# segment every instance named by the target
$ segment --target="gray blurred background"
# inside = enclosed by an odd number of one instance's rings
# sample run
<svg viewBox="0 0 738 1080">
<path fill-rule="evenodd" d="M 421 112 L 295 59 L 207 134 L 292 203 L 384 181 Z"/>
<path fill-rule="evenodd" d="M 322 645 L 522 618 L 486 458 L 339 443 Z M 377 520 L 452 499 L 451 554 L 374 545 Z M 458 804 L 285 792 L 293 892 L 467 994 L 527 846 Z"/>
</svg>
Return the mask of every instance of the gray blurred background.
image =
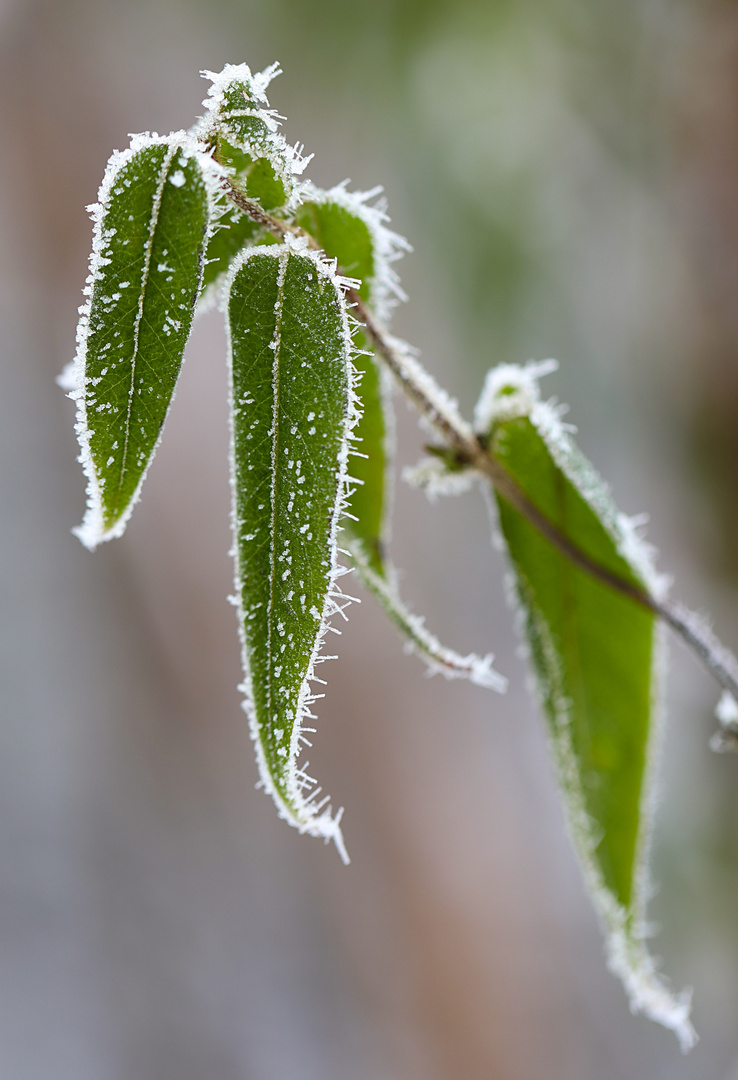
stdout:
<svg viewBox="0 0 738 1080">
<path fill-rule="evenodd" d="M 539 716 L 531 702 L 482 502 L 476 495 L 429 506 L 422 495 L 398 483 L 394 550 L 408 598 L 452 647 L 493 651 L 512 682 L 507 697 L 426 678 L 368 600 L 353 608 L 321 711 L 311 770 L 341 806 L 352 863 L 286 827 L 261 792 L 237 692 L 239 661 L 230 591 L 224 337 L 217 313 L 198 321 L 165 438 L 126 537 L 90 556 L 69 533 L 84 511 L 84 486 L 72 429 L 73 409 L 53 381 L 71 355 L 91 232 L 87 214 L 112 148 L 126 146 L 128 132 L 189 127 L 207 90 L 197 71 L 245 61 L 257 70 L 278 58 L 285 70 L 270 92 L 290 138 L 316 154 L 309 173 L 317 183 L 385 184 L 394 225 L 416 248 L 400 268 L 411 299 L 395 322 L 469 414 L 487 366 L 555 355 L 562 365 L 546 389 L 571 404 L 582 447 L 610 481 L 624 511 L 651 511 L 651 533 L 684 601 L 713 612 L 717 631 L 738 645 L 738 5 L 722 0 L 410 0 L 0 0 L 0 191 L 2 671 L 0 798 L 0 1079 L 15 1080 L 730 1080 L 738 1079 L 738 762 L 708 753 L 716 691 L 679 644 L 673 646 L 655 850 L 654 947 L 675 986 L 694 985 L 699 1047 L 683 1059 L 671 1034 L 629 1014 L 622 990 L 604 968 L 600 936 L 562 827 Z M 400 460 L 413 462 L 421 444 L 414 420 L 398 401 Z"/>
</svg>

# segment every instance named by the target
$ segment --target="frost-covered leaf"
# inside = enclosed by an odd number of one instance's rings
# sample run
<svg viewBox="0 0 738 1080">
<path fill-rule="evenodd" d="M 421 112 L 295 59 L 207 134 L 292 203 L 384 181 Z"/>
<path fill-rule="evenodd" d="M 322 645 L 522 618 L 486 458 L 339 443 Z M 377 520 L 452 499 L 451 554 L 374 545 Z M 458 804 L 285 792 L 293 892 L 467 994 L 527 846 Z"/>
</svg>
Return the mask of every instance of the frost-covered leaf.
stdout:
<svg viewBox="0 0 738 1080">
<path fill-rule="evenodd" d="M 349 553 L 361 581 L 378 602 L 390 620 L 406 639 L 406 650 L 414 654 L 424 661 L 430 674 L 441 674 L 448 679 L 464 678 L 479 686 L 503 693 L 507 687 L 507 680 L 492 667 L 494 659 L 492 654 L 481 657 L 474 654 L 462 655 L 444 646 L 428 629 L 423 618 L 412 613 L 400 599 L 394 576 L 386 567 L 381 573 L 374 569 L 362 546 L 355 543 L 349 545 Z"/>
<path fill-rule="evenodd" d="M 336 259 L 341 272 L 359 281 L 359 295 L 374 310 L 388 316 L 393 299 L 402 295 L 391 264 L 407 246 L 403 240 L 387 229 L 384 210 L 367 202 L 379 192 L 350 193 L 343 184 L 326 193 L 308 185 L 305 200 L 297 211 L 296 222 L 312 236 L 329 256 Z M 360 374 L 359 393 L 362 404 L 362 416 L 356 431 L 358 452 L 351 459 L 351 474 L 356 483 L 348 505 L 349 514 L 343 524 L 347 534 L 360 543 L 376 573 L 385 574 L 385 545 L 389 514 L 393 421 L 388 375 L 366 351 L 367 345 L 364 334 L 359 328 L 353 333 L 357 352 L 355 363 Z"/>
<path fill-rule="evenodd" d="M 163 138 L 135 137 L 129 150 L 112 155 L 92 214 L 94 223 L 93 249 L 78 333 L 78 352 L 69 378 L 64 381 L 78 405 L 77 430 L 82 450 L 81 456 L 88 478 L 88 510 L 76 535 L 90 548 L 123 532 L 155 450 L 177 380 L 203 274 L 204 253 L 212 196 L 209 162 L 183 132 Z"/>
<path fill-rule="evenodd" d="M 299 201 L 298 180 L 307 163 L 297 148 L 289 146 L 279 131 L 279 117 L 270 109 L 265 89 L 279 72 L 278 64 L 274 64 L 261 73 L 252 74 L 248 65 L 227 65 L 220 73 L 202 72 L 213 83 L 204 102 L 207 112 L 195 130 L 197 136 L 213 147 L 215 160 L 231 171 L 234 185 L 245 195 L 260 202 L 266 211 L 295 206 Z"/>
<path fill-rule="evenodd" d="M 342 598 L 335 582 L 338 576 L 336 530 L 344 500 L 350 434 L 356 419 L 353 385 L 352 346 L 341 279 L 313 253 L 292 244 L 248 249 L 234 264 L 227 297 L 231 347 L 232 452 L 237 603 L 243 643 L 246 703 L 262 779 L 283 817 L 301 831 L 334 839 L 344 856 L 339 819 L 324 808 L 303 769 L 297 765 L 314 696 L 311 685 L 328 618 L 341 608 Z"/>
<path fill-rule="evenodd" d="M 515 588 L 550 737 L 569 826 L 586 879 L 607 934 L 610 966 L 624 981 L 632 1006 L 674 1030 L 685 1049 L 696 1039 L 689 1021 L 689 996 L 673 997 L 658 975 L 644 943 L 647 882 L 644 863 L 650 826 L 653 744 L 659 709 L 660 637 L 653 612 L 576 566 L 502 497 L 497 497 L 500 526 L 514 570 Z M 546 364 L 522 368 L 506 365 L 491 371 L 477 409 L 476 426 L 496 461 L 502 464 L 534 506 L 591 561 L 637 588 L 662 596 L 667 586 L 653 568 L 650 548 L 638 539 L 633 523 L 617 512 L 605 485 L 572 443 L 555 407 L 540 400 L 536 378 L 552 367 Z"/>
</svg>

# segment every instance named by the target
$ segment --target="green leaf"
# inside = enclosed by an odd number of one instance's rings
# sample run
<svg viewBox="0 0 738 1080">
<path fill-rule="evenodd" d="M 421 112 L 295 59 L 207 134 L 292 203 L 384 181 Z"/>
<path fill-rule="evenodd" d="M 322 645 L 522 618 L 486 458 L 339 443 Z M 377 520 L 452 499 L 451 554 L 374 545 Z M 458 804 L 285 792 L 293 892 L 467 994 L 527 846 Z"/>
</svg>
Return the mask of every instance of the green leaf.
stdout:
<svg viewBox="0 0 738 1080">
<path fill-rule="evenodd" d="M 351 474 L 357 483 L 348 503 L 349 516 L 344 523 L 345 532 L 361 545 L 373 570 L 380 575 L 386 575 L 385 549 L 390 488 L 390 474 L 392 414 L 387 375 L 366 351 L 367 341 L 360 328 L 353 334 L 357 353 L 355 363 L 360 376 L 359 391 L 363 413 L 356 432 L 358 452 L 351 460 Z M 296 222 L 312 236 L 329 256 L 336 259 L 341 272 L 359 281 L 358 294 L 373 308 L 387 309 L 387 293 L 396 289 L 396 280 L 391 272 L 390 263 L 404 242 L 386 229 L 382 211 L 367 205 L 367 199 L 376 193 L 351 193 L 341 186 L 325 193 L 311 187 L 309 197 L 296 211 Z"/>
<path fill-rule="evenodd" d="M 590 890 L 607 933 L 610 965 L 624 981 L 633 1006 L 676 1031 L 685 1048 L 696 1038 L 689 1022 L 689 998 L 674 999 L 658 976 L 644 943 L 646 894 L 644 861 L 650 825 L 653 743 L 659 705 L 660 648 L 656 618 L 650 610 L 579 568 L 558 550 L 500 495 L 496 496 L 500 526 L 515 573 L 516 589 L 572 837 Z M 603 482 L 575 448 L 554 407 L 540 400 L 536 377 L 552 368 L 548 364 L 519 368 L 509 365 L 491 371 L 477 411 L 477 430 L 488 442 L 489 450 L 534 505 L 576 547 L 599 566 L 645 591 L 661 594 L 666 586 L 653 569 L 649 548 L 638 539 L 633 523 L 618 513 Z"/>
<path fill-rule="evenodd" d="M 369 225 L 359 214 L 364 203 L 354 195 L 356 202 L 351 208 L 337 201 L 330 193 L 326 193 L 322 202 L 309 199 L 301 204 L 296 213 L 296 222 L 312 236 L 329 256 L 336 259 L 343 274 L 360 281 L 359 294 L 366 302 L 371 302 L 375 266 L 374 255 L 374 244 Z M 349 194 L 342 188 L 344 197 Z"/>
<path fill-rule="evenodd" d="M 247 197 L 257 200 L 266 211 L 276 211 L 296 201 L 296 182 L 307 163 L 296 148 L 289 146 L 279 131 L 279 122 L 274 112 L 268 108 L 266 88 L 279 69 L 276 64 L 260 73 L 252 74 L 247 65 L 228 65 L 219 73 L 203 72 L 212 84 L 205 102 L 207 113 L 196 130 L 197 136 L 213 148 L 215 160 L 232 171 L 232 183 Z"/>
<path fill-rule="evenodd" d="M 333 839 L 345 858 L 338 819 L 319 803 L 304 770 L 297 765 L 313 695 L 311 684 L 328 618 L 341 608 L 342 596 L 337 587 L 337 522 L 344 503 L 349 440 L 356 419 L 348 319 L 340 279 L 314 254 L 293 244 L 248 249 L 235 264 L 227 299 L 231 346 L 232 453 L 237 604 L 243 643 L 246 703 L 263 783 L 274 799 L 281 815 L 301 831 Z"/>
<path fill-rule="evenodd" d="M 357 451 L 351 458 L 351 475 L 355 483 L 347 505 L 348 513 L 343 523 L 346 533 L 361 544 L 374 570 L 383 576 L 386 572 L 386 542 L 388 511 L 391 489 L 389 444 L 392 419 L 389 389 L 386 385 L 386 376 L 371 356 L 359 351 L 354 361 L 360 378 L 358 391 L 362 407 L 362 415 L 357 427 Z M 363 335 L 357 334 L 354 340 L 358 349 L 363 349 Z"/>
<path fill-rule="evenodd" d="M 157 445 L 178 376 L 203 273 L 205 243 L 211 205 L 210 182 L 202 170 L 208 161 L 196 152 L 187 136 L 179 133 L 165 138 L 136 137 L 129 150 L 111 157 L 93 213 L 94 239 L 86 292 L 87 298 L 78 328 L 78 349 L 71 376 L 65 380 L 78 404 L 77 430 L 82 450 L 81 459 L 88 477 L 88 510 L 76 534 L 88 548 L 122 534 Z"/>
</svg>

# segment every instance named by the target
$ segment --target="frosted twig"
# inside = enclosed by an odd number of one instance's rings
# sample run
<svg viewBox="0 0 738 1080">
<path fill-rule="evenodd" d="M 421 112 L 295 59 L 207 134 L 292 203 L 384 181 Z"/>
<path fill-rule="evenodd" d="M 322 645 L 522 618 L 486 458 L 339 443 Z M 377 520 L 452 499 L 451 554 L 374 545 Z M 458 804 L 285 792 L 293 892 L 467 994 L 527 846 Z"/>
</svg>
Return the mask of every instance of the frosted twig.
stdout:
<svg viewBox="0 0 738 1080">
<path fill-rule="evenodd" d="M 738 661 L 698 616 L 678 604 L 656 597 L 649 590 L 623 578 L 593 560 L 564 534 L 528 497 L 505 468 L 488 449 L 485 442 L 459 414 L 456 405 L 410 352 L 410 348 L 391 336 L 354 288 L 347 288 L 345 296 L 372 343 L 405 394 L 423 418 L 456 454 L 458 463 L 483 474 L 491 483 L 496 492 L 528 521 L 555 548 L 581 570 L 610 588 L 652 612 L 670 626 L 695 653 L 722 687 L 738 700 Z M 293 223 L 277 218 L 263 210 L 259 203 L 246 197 L 235 187 L 227 176 L 222 176 L 221 183 L 224 193 L 246 214 L 282 241 L 289 235 L 300 238 L 313 250 L 323 251 L 309 233 Z"/>
</svg>

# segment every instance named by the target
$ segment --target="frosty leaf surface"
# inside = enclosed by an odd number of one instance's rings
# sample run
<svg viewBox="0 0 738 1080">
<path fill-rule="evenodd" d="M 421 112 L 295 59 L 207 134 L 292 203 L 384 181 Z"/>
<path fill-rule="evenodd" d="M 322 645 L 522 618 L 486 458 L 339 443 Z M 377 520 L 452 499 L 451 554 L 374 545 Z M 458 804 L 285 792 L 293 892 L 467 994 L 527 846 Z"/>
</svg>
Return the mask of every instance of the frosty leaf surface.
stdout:
<svg viewBox="0 0 738 1080">
<path fill-rule="evenodd" d="M 158 139 L 139 137 L 128 151 L 112 156 L 93 214 L 95 225 L 91 266 L 78 333 L 78 351 L 73 372 L 73 393 L 78 405 L 77 429 L 88 479 L 88 511 L 77 535 L 90 548 L 122 533 L 155 450 L 173 394 L 202 278 L 211 193 L 200 157 L 184 134 Z"/>
<path fill-rule="evenodd" d="M 497 495 L 500 526 L 514 570 L 517 597 L 548 728 L 570 830 L 592 895 L 607 931 L 611 966 L 625 982 L 633 1006 L 675 1030 L 685 1046 L 693 1040 L 687 999 L 673 999 L 657 975 L 643 942 L 646 894 L 644 860 L 650 822 L 650 762 L 658 702 L 659 644 L 654 613 L 578 567 L 502 497 Z M 535 375 L 543 372 L 509 365 L 492 371 L 477 413 L 477 430 L 487 439 L 489 450 L 538 510 L 594 563 L 641 589 L 658 594 L 665 586 L 652 567 L 649 550 L 614 506 L 606 487 L 574 446 L 554 407 L 540 400 Z"/>
<path fill-rule="evenodd" d="M 286 245 L 248 249 L 235 265 L 227 301 L 231 346 L 232 454 L 237 603 L 243 642 L 246 702 L 262 778 L 283 817 L 304 832 L 334 838 L 343 853 L 338 817 L 316 800 L 317 793 L 297 761 L 312 700 L 311 681 L 328 618 L 340 607 L 336 541 L 337 521 L 344 502 L 349 435 L 355 419 L 351 339 L 340 279 L 312 253 Z"/>
<path fill-rule="evenodd" d="M 307 163 L 296 149 L 288 145 L 279 131 L 279 121 L 275 113 L 269 109 L 266 88 L 279 70 L 276 64 L 259 73 L 252 73 L 248 65 L 228 65 L 219 73 L 203 72 L 213 83 L 204 102 L 207 112 L 196 131 L 197 135 L 213 147 L 216 160 L 232 172 L 232 183 L 247 197 L 257 200 L 266 211 L 274 211 L 299 202 L 296 184 Z"/>
<path fill-rule="evenodd" d="M 375 573 L 385 573 L 384 550 L 389 481 L 388 429 L 391 423 L 390 406 L 387 390 L 383 385 L 383 374 L 372 356 L 366 355 L 366 338 L 360 329 L 354 333 L 354 342 L 359 352 L 354 361 L 360 376 L 359 390 L 363 413 L 356 431 L 358 453 L 351 459 L 351 475 L 357 482 L 348 504 L 350 515 L 343 524 L 346 532 L 361 544 Z M 309 233 L 330 257 L 336 259 L 341 272 L 360 281 L 359 294 L 367 303 L 372 304 L 375 273 L 374 240 L 368 222 L 360 215 L 364 205 L 358 200 L 354 209 L 331 198 L 328 192 L 324 201 L 308 200 L 301 205 L 296 216 L 297 223 Z M 341 190 L 345 201 L 348 194 Z"/>
</svg>

